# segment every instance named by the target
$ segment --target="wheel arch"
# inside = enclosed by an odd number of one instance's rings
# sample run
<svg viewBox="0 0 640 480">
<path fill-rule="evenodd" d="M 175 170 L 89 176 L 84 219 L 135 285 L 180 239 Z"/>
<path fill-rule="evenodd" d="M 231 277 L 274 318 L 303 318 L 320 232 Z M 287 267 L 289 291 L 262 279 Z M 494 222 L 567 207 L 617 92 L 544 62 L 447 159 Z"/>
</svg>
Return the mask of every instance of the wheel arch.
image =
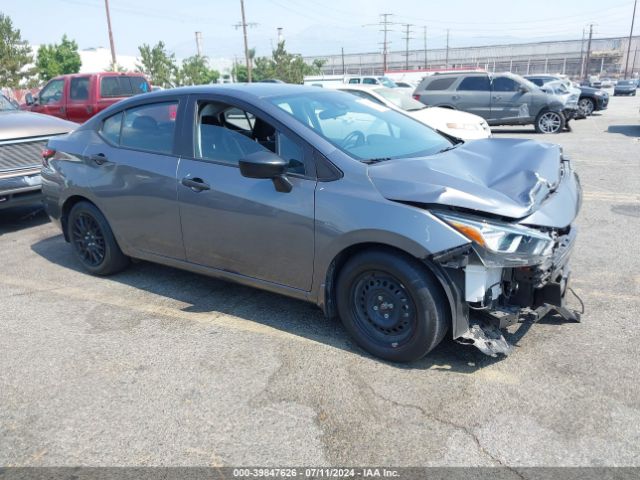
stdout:
<svg viewBox="0 0 640 480">
<path fill-rule="evenodd" d="M 102 213 L 99 207 L 92 201 L 88 198 L 81 195 L 75 194 L 68 197 L 63 203 L 61 209 L 61 213 L 60 220 L 65 241 L 69 242 L 70 240 L 68 234 L 68 227 L 67 229 L 69 215 L 73 207 L 77 204 L 83 201 L 91 204 Z"/>
<path fill-rule="evenodd" d="M 418 256 L 401 247 L 387 243 L 374 241 L 355 243 L 344 248 L 334 256 L 327 269 L 323 287 L 320 292 L 319 304 L 327 318 L 337 318 L 336 293 L 336 282 L 340 272 L 350 258 L 362 252 L 371 250 L 386 251 L 394 252 L 418 261 L 435 280 L 447 300 L 450 326 L 452 326 L 452 331 L 457 331 L 456 325 L 458 314 L 460 310 L 459 300 L 456 296 L 451 280 L 441 267 L 432 262 L 427 258 Z"/>
</svg>

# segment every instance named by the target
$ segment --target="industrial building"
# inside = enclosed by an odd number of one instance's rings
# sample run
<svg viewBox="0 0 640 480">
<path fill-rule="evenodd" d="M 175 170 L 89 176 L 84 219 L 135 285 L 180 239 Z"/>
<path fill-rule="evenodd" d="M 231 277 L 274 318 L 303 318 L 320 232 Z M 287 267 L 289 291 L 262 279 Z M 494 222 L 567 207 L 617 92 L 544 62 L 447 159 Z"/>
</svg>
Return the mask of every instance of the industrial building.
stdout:
<svg viewBox="0 0 640 480">
<path fill-rule="evenodd" d="M 588 41 L 585 39 L 528 43 L 432 49 L 412 49 L 407 51 L 390 51 L 387 55 L 387 71 L 416 70 L 439 70 L 449 68 L 480 68 L 490 71 L 509 71 L 520 74 L 559 73 L 579 78 L 584 72 L 586 62 Z M 624 74 L 629 37 L 592 39 L 587 74 L 592 75 L 605 74 L 615 76 Z M 324 59 L 323 74 L 367 75 L 384 73 L 383 54 L 379 52 L 304 57 L 309 64 L 316 59 Z M 640 36 L 633 36 L 631 42 L 631 49 L 629 57 L 629 71 L 637 74 L 640 69 L 640 55 L 638 51 L 640 44 Z"/>
</svg>

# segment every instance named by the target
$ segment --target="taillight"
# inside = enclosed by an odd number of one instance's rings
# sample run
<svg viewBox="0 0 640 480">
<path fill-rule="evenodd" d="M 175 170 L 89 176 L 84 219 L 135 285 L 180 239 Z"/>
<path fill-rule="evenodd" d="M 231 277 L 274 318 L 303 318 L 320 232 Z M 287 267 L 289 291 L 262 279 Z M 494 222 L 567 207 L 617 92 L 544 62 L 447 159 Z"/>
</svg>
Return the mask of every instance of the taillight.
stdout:
<svg viewBox="0 0 640 480">
<path fill-rule="evenodd" d="M 414 94 L 412 95 L 414 99 L 420 101 L 420 95 L 418 94 Z"/>
<path fill-rule="evenodd" d="M 43 167 L 49 167 L 49 160 L 55 156 L 56 152 L 54 149 L 46 148 L 44 148 L 41 153 L 42 159 L 42 163 Z"/>
</svg>

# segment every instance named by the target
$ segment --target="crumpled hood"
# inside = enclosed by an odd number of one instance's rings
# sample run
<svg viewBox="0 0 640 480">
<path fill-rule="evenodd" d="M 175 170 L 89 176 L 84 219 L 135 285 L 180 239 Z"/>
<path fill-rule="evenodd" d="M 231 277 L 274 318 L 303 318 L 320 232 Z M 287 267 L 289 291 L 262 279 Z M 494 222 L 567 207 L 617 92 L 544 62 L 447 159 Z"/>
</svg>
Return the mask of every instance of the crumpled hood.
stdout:
<svg viewBox="0 0 640 480">
<path fill-rule="evenodd" d="M 391 200 L 424 204 L 438 204 L 465 208 L 516 219 L 532 214 L 557 186 L 561 177 L 561 152 L 559 146 L 530 140 L 512 139 L 484 139 L 470 142 L 446 152 L 432 156 L 412 159 L 400 159 L 382 162 L 371 166 L 368 173 L 371 180 L 384 197 Z"/>
</svg>

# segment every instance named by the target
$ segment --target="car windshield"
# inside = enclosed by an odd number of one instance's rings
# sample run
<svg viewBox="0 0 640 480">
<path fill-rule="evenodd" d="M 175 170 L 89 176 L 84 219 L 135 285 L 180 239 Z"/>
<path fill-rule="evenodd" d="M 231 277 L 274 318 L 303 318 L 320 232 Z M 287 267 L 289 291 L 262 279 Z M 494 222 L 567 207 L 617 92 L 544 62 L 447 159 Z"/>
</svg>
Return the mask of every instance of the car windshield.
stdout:
<svg viewBox="0 0 640 480">
<path fill-rule="evenodd" d="M 386 87 L 391 88 L 396 88 L 397 86 L 395 82 L 394 81 L 387 77 L 379 77 L 378 79 L 381 84 Z"/>
<path fill-rule="evenodd" d="M 618 80 L 618 85 L 635 85 L 635 81 L 633 80 L 620 80 L 619 82 Z"/>
<path fill-rule="evenodd" d="M 17 110 L 17 109 L 13 103 L 5 96 L 4 95 L 0 95 L 0 111 L 2 111 Z"/>
<path fill-rule="evenodd" d="M 432 155 L 452 147 L 453 143 L 429 127 L 399 112 L 365 99 L 341 92 L 305 92 L 299 94 L 267 98 L 267 100 L 289 114 L 302 124 L 313 130 L 343 152 L 358 160 L 367 162 Z"/>
<path fill-rule="evenodd" d="M 373 90 L 378 94 L 401 109 L 407 111 L 413 111 L 425 109 L 426 106 L 412 97 L 409 92 L 397 89 L 381 88 Z"/>
</svg>

